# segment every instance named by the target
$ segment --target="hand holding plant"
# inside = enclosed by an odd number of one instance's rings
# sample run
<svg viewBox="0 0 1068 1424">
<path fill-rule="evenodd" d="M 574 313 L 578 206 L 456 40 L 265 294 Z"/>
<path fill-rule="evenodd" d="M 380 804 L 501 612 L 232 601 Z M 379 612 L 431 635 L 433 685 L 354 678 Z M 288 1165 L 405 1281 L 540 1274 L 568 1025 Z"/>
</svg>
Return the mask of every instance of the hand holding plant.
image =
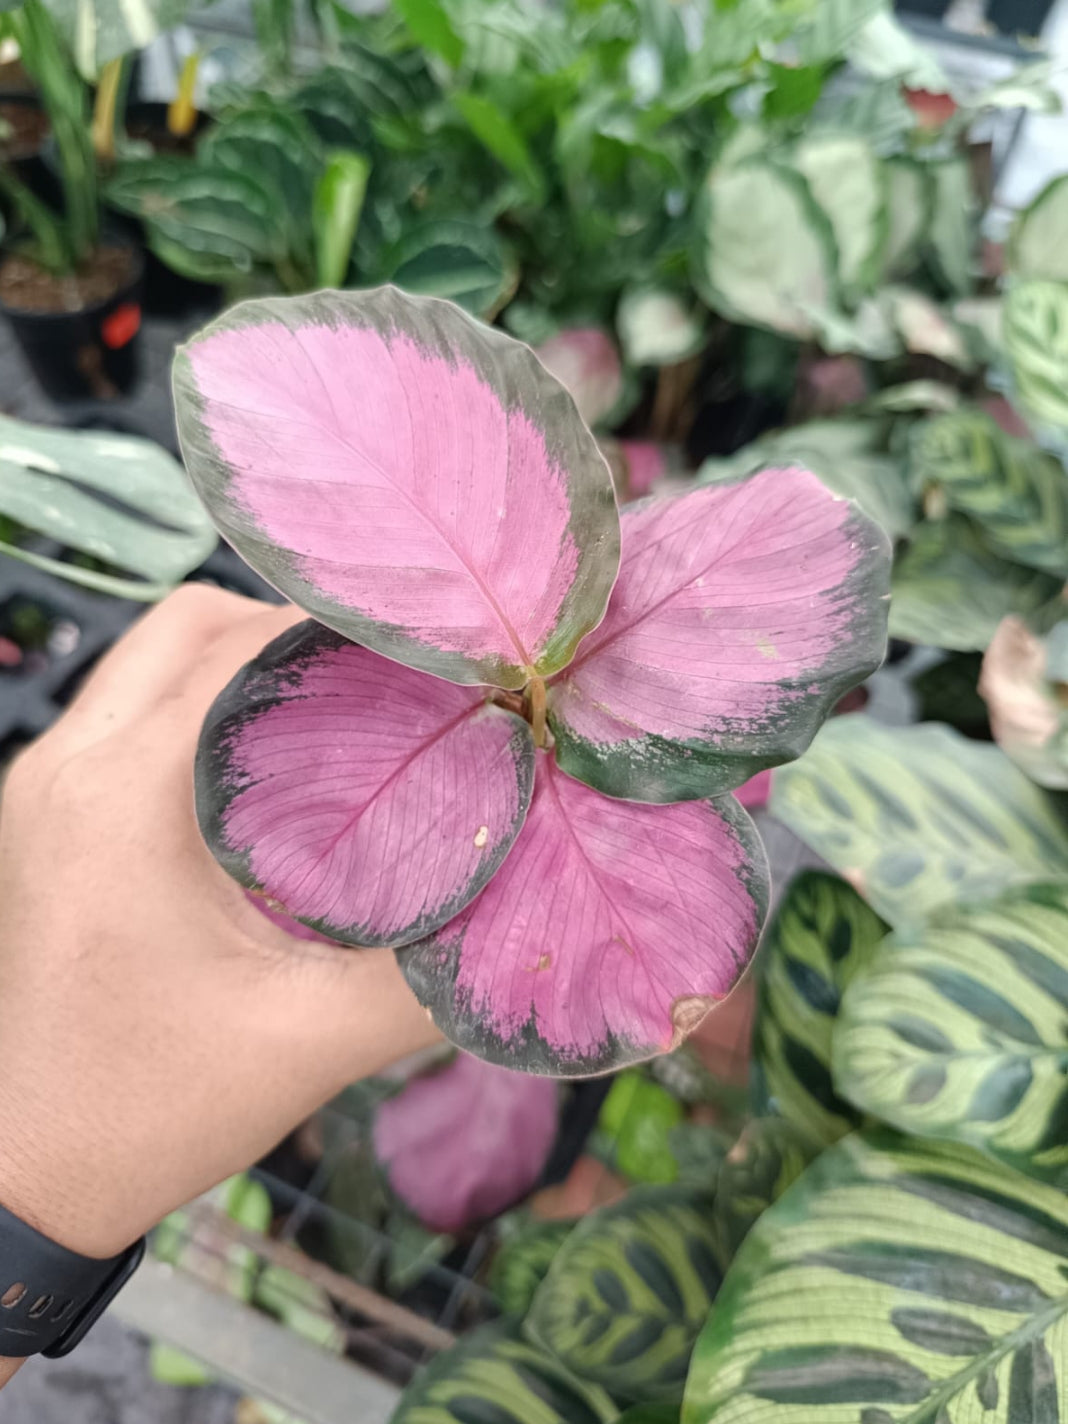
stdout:
<svg viewBox="0 0 1068 1424">
<path fill-rule="evenodd" d="M 645 502 L 617 514 L 608 469 L 570 399 L 525 346 L 478 324 L 451 305 L 386 289 L 247 303 L 214 322 L 178 356 L 175 381 L 180 434 L 190 474 L 219 527 L 253 566 L 318 620 L 290 629 L 240 672 L 208 714 L 197 759 L 197 812 L 212 853 L 248 888 L 326 936 L 352 945 L 396 947 L 403 974 L 449 1038 L 489 1060 L 542 1073 L 593 1073 L 670 1048 L 730 991 L 754 951 L 768 899 L 764 855 L 749 819 L 727 792 L 759 770 L 799 755 L 841 694 L 879 664 L 884 647 L 889 544 L 876 525 L 801 469 L 765 471 L 748 481 Z"/>
</svg>

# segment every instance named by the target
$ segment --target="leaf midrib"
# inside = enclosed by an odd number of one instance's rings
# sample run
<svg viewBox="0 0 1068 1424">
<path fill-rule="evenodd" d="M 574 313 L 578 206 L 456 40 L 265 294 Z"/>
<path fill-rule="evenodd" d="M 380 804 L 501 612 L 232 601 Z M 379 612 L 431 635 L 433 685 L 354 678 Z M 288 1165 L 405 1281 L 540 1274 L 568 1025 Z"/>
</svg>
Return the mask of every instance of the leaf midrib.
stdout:
<svg viewBox="0 0 1068 1424">
<path fill-rule="evenodd" d="M 896 1424 L 930 1424 L 937 1416 L 942 1406 L 981 1373 L 1000 1362 L 1018 1345 L 1024 1344 L 1045 1333 L 1046 1329 L 1062 1315 L 1068 1313 L 1068 1294 L 1056 1300 L 1052 1305 L 1006 1335 L 987 1353 L 973 1359 L 971 1363 L 946 1380 L 915 1409 L 900 1419 Z"/>
</svg>

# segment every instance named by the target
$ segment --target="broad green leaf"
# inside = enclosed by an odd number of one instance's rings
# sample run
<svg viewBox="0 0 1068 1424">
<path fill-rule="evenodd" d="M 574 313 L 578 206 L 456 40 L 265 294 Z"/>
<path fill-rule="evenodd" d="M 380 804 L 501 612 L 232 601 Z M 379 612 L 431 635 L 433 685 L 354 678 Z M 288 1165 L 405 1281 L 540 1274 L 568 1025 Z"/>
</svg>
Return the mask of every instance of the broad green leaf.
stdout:
<svg viewBox="0 0 1068 1424">
<path fill-rule="evenodd" d="M 731 456 L 705 461 L 698 473 L 700 483 L 730 482 L 764 467 L 797 464 L 812 471 L 834 493 L 853 500 L 894 539 L 910 531 L 917 518 L 916 502 L 907 487 L 900 460 L 883 452 L 880 425 L 873 420 L 844 419 L 816 420 L 765 435 Z"/>
<path fill-rule="evenodd" d="M 870 21 L 884 10 L 886 0 L 815 0 L 814 4 L 805 6 L 800 17 L 795 19 L 792 38 L 797 47 L 799 61 L 809 64 L 819 62 L 840 60 L 846 48 L 854 42 Z M 784 7 L 788 15 L 790 7 Z"/>
<path fill-rule="evenodd" d="M 0 543 L 1 551 L 84 585 L 138 600 L 160 598 L 209 555 L 216 543 L 214 528 L 177 460 L 152 442 L 121 434 L 61 431 L 0 416 L 0 515 L 147 581 L 140 583 L 58 561 Z"/>
<path fill-rule="evenodd" d="M 1013 380 L 1014 396 L 1024 414 L 1040 426 L 1051 429 L 1060 440 L 1068 439 L 1068 283 L 1031 280 L 1012 284 L 1004 299 L 1004 342 Z"/>
<path fill-rule="evenodd" d="M 347 150 L 338 150 L 327 155 L 326 164 L 316 184 L 313 198 L 312 221 L 315 236 L 317 277 L 320 286 L 337 287 L 344 285 L 350 263 L 353 244 L 359 223 L 370 172 L 370 162 L 363 154 Z"/>
<path fill-rule="evenodd" d="M 666 1183 L 675 1181 L 678 1176 L 678 1165 L 672 1153 L 670 1143 L 672 1132 L 683 1120 L 684 1111 L 682 1103 L 662 1086 L 646 1077 L 640 1070 L 634 1069 L 620 1074 L 615 1078 L 598 1118 L 598 1126 L 614 1150 L 614 1164 L 625 1175 L 635 1182 Z"/>
<path fill-rule="evenodd" d="M 106 187 L 108 201 L 143 222 L 150 249 L 169 267 L 188 278 L 209 282 L 232 282 L 253 272 L 258 266 L 271 264 L 284 254 L 283 234 L 275 196 L 252 174 L 233 171 L 183 159 L 163 158 L 124 163 Z"/>
<path fill-rule="evenodd" d="M 963 905 L 936 914 L 923 928 L 891 934 L 847 991 L 834 1035 L 834 1071 L 837 1087 L 863 1110 L 909 1134 L 956 1141 L 987 1151 L 1011 1166 L 1064 1188 L 1068 1177 L 1068 880 L 1013 889 L 979 907 Z"/>
<path fill-rule="evenodd" d="M 443 0 L 396 0 L 396 8 L 416 41 L 425 49 L 440 56 L 453 68 L 460 64 L 464 54 L 464 43 L 453 26 L 448 7 Z"/>
<path fill-rule="evenodd" d="M 873 288 L 882 269 L 887 230 L 887 187 L 880 163 L 865 140 L 844 135 L 815 133 L 795 148 L 791 161 L 806 180 L 814 198 L 826 214 L 833 232 L 838 256 L 838 272 L 843 294 L 848 301 Z"/>
<path fill-rule="evenodd" d="M 481 325 L 451 304 L 386 288 L 240 303 L 201 331 L 175 355 L 176 418 L 187 466 L 219 526 L 249 562 L 320 622 L 375 651 L 450 680 L 518 688 L 567 666 L 581 637 L 601 620 L 617 570 L 618 520 L 609 470 L 568 395 L 521 343 Z"/>
<path fill-rule="evenodd" d="M 748 1122 L 724 1159 L 716 1177 L 713 1211 L 720 1254 L 725 1261 L 731 1260 L 757 1220 L 795 1181 L 819 1152 L 821 1144 L 807 1129 L 778 1117 L 756 1117 Z"/>
<path fill-rule="evenodd" d="M 970 1420 L 1000 1424 L 1057 1424 L 1068 1355 L 1068 1202 L 1063 1195 L 962 1147 L 904 1139 L 884 1132 L 851 1136 L 828 1150 L 759 1222 L 733 1265 L 695 1351 L 686 1390 L 682 1424 L 933 1424 Z"/>
<path fill-rule="evenodd" d="M 189 0 L 46 0 L 46 7 L 70 46 L 79 71 L 85 79 L 94 80 L 107 62 L 144 49 L 162 32 L 179 24 L 190 7 Z"/>
<path fill-rule="evenodd" d="M 518 270 L 513 257 L 494 230 L 477 224 L 451 220 L 426 223 L 410 229 L 382 258 L 381 276 L 406 292 L 451 300 L 473 315 L 491 320 L 514 293 L 518 279 Z"/>
<path fill-rule="evenodd" d="M 488 1285 L 504 1314 L 521 1319 L 527 1314 L 536 1292 L 562 1245 L 573 1229 L 573 1222 L 527 1220 L 518 1228 L 508 1232 L 495 1254 L 488 1281 Z M 500 1225 L 504 1225 L 508 1218 L 503 1218 Z"/>
<path fill-rule="evenodd" d="M 1033 780 L 1050 789 L 1068 790 L 1068 669 L 1057 665 L 1059 649 L 1068 645 L 1068 621 L 1058 623 L 1045 641 L 1034 634 L 1020 618 L 1007 617 L 999 626 L 984 656 L 978 688 L 988 707 L 991 731 L 997 744 Z"/>
<path fill-rule="evenodd" d="M 864 403 L 867 411 L 896 413 L 916 411 L 944 413 L 958 409 L 961 403 L 961 395 L 955 387 L 933 380 L 919 379 L 883 389 Z"/>
<path fill-rule="evenodd" d="M 727 318 L 783 332 L 801 339 L 812 338 L 817 328 L 811 313 L 835 306 L 835 243 L 830 225 L 799 174 L 770 162 L 754 159 L 734 164 L 721 163 L 710 171 L 699 194 L 694 230 L 692 273 L 695 284 L 707 303 Z M 790 233 L 790 242 L 783 242 L 783 233 Z"/>
<path fill-rule="evenodd" d="M 1064 240 L 1068 227 L 1068 174 L 1062 174 L 1052 179 L 1029 205 L 1017 217 L 1008 244 L 1007 267 L 1016 279 L 1049 282 L 1068 282 L 1068 243 Z"/>
<path fill-rule="evenodd" d="M 682 1186 L 636 1188 L 620 1203 L 603 1208 L 577 1225 L 560 1251 L 537 1292 L 526 1323 L 528 1334 L 580 1377 L 609 1389 L 617 1399 L 632 1401 L 677 1397 L 685 1378 L 690 1352 L 718 1289 L 724 1269 L 714 1218 L 711 1192 Z"/>
<path fill-rule="evenodd" d="M 458 92 L 452 96 L 452 101 L 479 142 L 510 172 L 524 185 L 532 203 L 541 203 L 545 196 L 545 177 L 533 156 L 523 135 L 506 113 L 489 98 L 468 92 Z"/>
<path fill-rule="evenodd" d="M 1056 620 L 1060 606 L 1061 581 L 1055 576 L 1014 563 L 993 553 L 972 523 L 961 515 L 952 515 L 945 519 L 922 522 L 914 531 L 906 549 L 895 560 L 889 621 L 890 636 L 946 649 L 964 651 L 985 649 L 1002 619 L 1009 614 L 1033 615 L 1045 624 Z"/>
<path fill-rule="evenodd" d="M 947 73 L 939 62 L 931 45 L 922 43 L 884 5 L 880 5 L 862 27 L 846 42 L 846 54 L 851 66 L 870 79 L 879 80 L 895 79 L 904 86 L 928 90 L 938 93 L 946 92 L 950 86 Z"/>
<path fill-rule="evenodd" d="M 937 723 L 890 729 L 861 714 L 832 718 L 800 761 L 774 774 L 771 812 L 853 884 L 877 912 L 894 927 L 921 924 L 938 905 L 987 897 L 1013 885 L 1068 875 L 1068 828 L 1049 799 L 996 747 L 969 740 Z"/>
<path fill-rule="evenodd" d="M 945 283 L 953 293 L 963 294 L 970 290 L 973 278 L 973 254 L 976 238 L 975 215 L 975 201 L 966 159 L 956 157 L 928 165 L 932 183 L 932 206 L 928 238 L 939 271 Z"/>
<path fill-rule="evenodd" d="M 752 1050 L 752 1096 L 756 1112 L 777 1114 L 829 1144 L 856 1126 L 856 1115 L 834 1090 L 831 1069 L 832 1032 L 843 992 L 855 975 L 867 964 L 888 927 L 844 879 L 819 871 L 807 871 L 796 877 L 787 888 L 764 941 L 759 962 L 759 993 Z"/>
<path fill-rule="evenodd" d="M 513 1323 L 495 1322 L 472 1331 L 422 1369 L 407 1386 L 389 1424 L 494 1424 L 607 1424 L 618 1417 L 618 1410 L 604 1390 L 573 1376 L 557 1360 L 519 1336 Z"/>
<path fill-rule="evenodd" d="M 883 289 L 880 296 L 907 351 L 929 356 L 963 371 L 970 371 L 974 364 L 969 346 L 959 328 L 937 303 L 920 291 L 902 286 L 891 286 Z"/>
<path fill-rule="evenodd" d="M 926 165 L 908 158 L 897 156 L 883 161 L 887 187 L 887 232 L 883 255 L 883 269 L 888 277 L 909 275 L 919 263 L 922 241 L 931 220 L 934 190 Z"/>
<path fill-rule="evenodd" d="M 929 500 L 932 496 L 977 523 L 992 550 L 1013 563 L 1040 570 L 1062 579 L 1068 577 L 1068 473 L 1059 460 L 1034 445 L 1006 434 L 986 412 L 964 410 L 921 422 L 912 429 L 909 448 L 910 472 L 914 488 Z"/>
<path fill-rule="evenodd" d="M 629 288 L 621 297 L 616 316 L 616 325 L 625 360 L 632 366 L 665 366 L 685 360 L 700 351 L 705 341 L 705 314 L 695 309 L 694 304 L 669 288 Z"/>
</svg>

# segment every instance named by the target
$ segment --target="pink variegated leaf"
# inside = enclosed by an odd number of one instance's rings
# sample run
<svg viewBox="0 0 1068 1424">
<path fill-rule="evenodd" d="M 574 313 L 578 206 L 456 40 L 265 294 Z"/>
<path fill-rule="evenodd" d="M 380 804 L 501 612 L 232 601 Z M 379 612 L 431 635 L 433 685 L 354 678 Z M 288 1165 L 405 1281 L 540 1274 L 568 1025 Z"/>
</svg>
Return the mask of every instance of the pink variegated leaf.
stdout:
<svg viewBox="0 0 1068 1424">
<path fill-rule="evenodd" d="M 174 381 L 179 432 L 189 472 L 219 528 L 254 568 L 316 619 L 369 648 L 452 681 L 514 688 L 566 666 L 580 637 L 600 621 L 618 566 L 618 521 L 608 468 L 567 393 L 523 344 L 476 322 L 452 304 L 384 288 L 247 302 L 226 312 L 178 352 Z"/>
<path fill-rule="evenodd" d="M 890 558 L 888 537 L 852 503 L 833 494 L 809 471 L 769 468 L 740 483 L 699 488 L 679 496 L 650 499 L 624 509 L 621 571 L 602 625 L 584 640 L 573 663 L 549 688 L 549 712 L 561 768 L 609 795 L 644 801 L 672 801 L 723 793 L 765 769 L 800 756 L 840 696 L 878 667 L 885 652 Z"/>
<path fill-rule="evenodd" d="M 581 417 L 592 428 L 607 418 L 621 400 L 624 388 L 622 367 L 616 347 L 606 332 L 597 327 L 565 328 L 534 349 L 544 367 L 571 393 Z"/>
<path fill-rule="evenodd" d="M 333 940 L 364 946 L 399 945 L 418 939 L 449 920 L 485 886 L 513 845 L 528 809 L 534 772 L 533 740 L 523 719 L 486 701 L 483 691 L 428 677 L 353 644 L 310 620 L 286 631 L 240 671 L 216 700 L 203 725 L 196 763 L 196 800 L 201 832 L 217 860 L 240 883 L 268 899 L 273 907 Z"/>
<path fill-rule="evenodd" d="M 392 1189 L 429 1229 L 452 1233 L 496 1215 L 526 1197 L 541 1176 L 556 1137 L 559 1093 L 554 1082 L 493 1066 L 463 1053 L 440 1071 L 410 1081 L 400 1094 L 385 1101 L 377 1111 L 373 1134 L 375 1153 L 387 1171 Z"/>
<path fill-rule="evenodd" d="M 489 1061 L 534 1073 L 572 1075 L 600 1073 L 671 1049 L 731 990 L 755 950 L 767 904 L 767 866 L 755 828 L 734 798 L 655 805 L 610 800 L 562 773 L 549 753 L 538 753 L 534 795 L 524 829 L 491 884 L 464 911 L 426 940 L 397 952 L 406 979 L 447 1038 Z"/>
</svg>

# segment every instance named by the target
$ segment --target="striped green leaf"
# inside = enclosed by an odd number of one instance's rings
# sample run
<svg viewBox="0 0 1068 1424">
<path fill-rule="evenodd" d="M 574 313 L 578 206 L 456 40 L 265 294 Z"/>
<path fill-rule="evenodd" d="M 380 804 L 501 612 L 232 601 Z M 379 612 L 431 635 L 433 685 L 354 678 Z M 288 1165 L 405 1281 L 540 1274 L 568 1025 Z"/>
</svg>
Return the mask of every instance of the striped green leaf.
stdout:
<svg viewBox="0 0 1068 1424">
<path fill-rule="evenodd" d="M 437 1356 L 407 1387 L 389 1424 L 607 1424 L 618 1417 L 618 1410 L 605 1391 L 573 1377 L 564 1367 L 528 1341 L 519 1338 L 514 1324 L 497 1321 L 467 1334 L 457 1345 Z"/>
<path fill-rule="evenodd" d="M 1018 215 L 1011 234 L 1007 251 L 1008 267 L 1015 276 L 1024 279 L 1036 279 L 1046 282 L 1068 282 L 1068 251 L 1064 237 L 1068 229 L 1068 174 L 1061 174 L 1046 185 L 1028 207 Z"/>
<path fill-rule="evenodd" d="M 518 279 L 518 269 L 514 258 L 494 231 L 478 224 L 452 220 L 432 222 L 412 228 L 383 256 L 381 278 L 408 292 L 451 300 L 476 316 L 491 320 L 514 293 Z"/>
<path fill-rule="evenodd" d="M 557 1253 L 573 1228 L 573 1222 L 528 1220 L 505 1236 L 494 1258 L 488 1283 L 505 1315 L 521 1317 L 527 1313 L 537 1289 L 546 1275 Z"/>
<path fill-rule="evenodd" d="M 1006 294 L 1003 311 L 1005 349 L 1012 373 L 1015 399 L 1022 411 L 1038 425 L 1068 437 L 1068 282 L 1058 283 L 1034 280 L 1015 283 Z"/>
<path fill-rule="evenodd" d="M 966 410 L 935 417 L 915 426 L 910 439 L 909 464 L 914 487 L 928 498 L 941 498 L 948 507 L 975 520 L 993 551 L 1009 560 L 1063 578 L 1068 576 L 1068 476 L 1061 462 L 1033 444 L 1007 435 L 984 411 Z"/>
<path fill-rule="evenodd" d="M 877 913 L 895 927 L 922 923 L 938 905 L 987 898 L 1013 885 L 1068 876 L 1068 829 L 1049 797 L 1026 778 L 997 747 L 973 742 L 937 723 L 893 729 L 860 714 L 829 720 L 802 759 L 775 772 L 771 811 L 861 891 Z"/>
<path fill-rule="evenodd" d="M 856 1115 L 834 1090 L 831 1067 L 832 1032 L 844 990 L 855 974 L 867 964 L 888 927 L 845 880 L 821 871 L 805 871 L 789 884 L 766 936 L 760 959 L 761 966 L 751 1068 L 751 1092 L 756 1112 L 777 1114 L 813 1134 L 825 1145 L 833 1142 L 856 1126 Z"/>
<path fill-rule="evenodd" d="M 923 522 L 914 529 L 907 547 L 896 557 L 892 575 L 889 629 L 892 637 L 955 651 L 981 651 L 988 646 L 1002 620 L 1010 614 L 1023 615 L 1044 627 L 1056 619 L 1061 608 L 1061 578 L 1015 563 L 992 552 L 978 528 L 963 515 L 951 515 L 945 519 Z"/>
<path fill-rule="evenodd" d="M 964 1147 L 898 1138 L 886 1131 L 850 1136 L 826 1151 L 774 1208 L 765 1214 L 735 1261 L 696 1348 L 687 1385 L 682 1424 L 1047 1424 L 1062 1419 L 1068 1386 L 1068 1202 L 1063 1194 Z"/>
<path fill-rule="evenodd" d="M 724 1264 L 713 1213 L 712 1192 L 676 1185 L 638 1188 L 617 1204 L 599 1211 L 576 1226 L 535 1296 L 526 1326 L 532 1337 L 578 1375 L 610 1390 L 616 1398 L 632 1401 L 677 1397 L 684 1381 L 690 1353 L 723 1276 Z"/>
<path fill-rule="evenodd" d="M 890 936 L 847 992 L 834 1038 L 835 1083 L 862 1109 L 912 1134 L 950 1139 L 987 1150 L 1011 1166 L 1068 1187 L 1068 881 L 1013 889 L 987 905 L 955 907 L 936 916 L 923 928 Z"/>
</svg>

